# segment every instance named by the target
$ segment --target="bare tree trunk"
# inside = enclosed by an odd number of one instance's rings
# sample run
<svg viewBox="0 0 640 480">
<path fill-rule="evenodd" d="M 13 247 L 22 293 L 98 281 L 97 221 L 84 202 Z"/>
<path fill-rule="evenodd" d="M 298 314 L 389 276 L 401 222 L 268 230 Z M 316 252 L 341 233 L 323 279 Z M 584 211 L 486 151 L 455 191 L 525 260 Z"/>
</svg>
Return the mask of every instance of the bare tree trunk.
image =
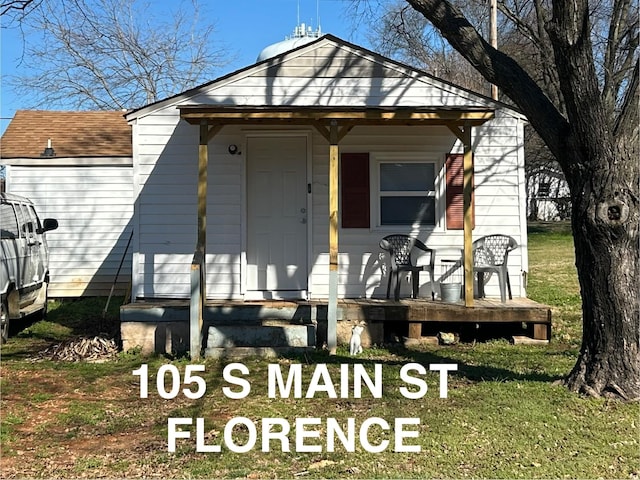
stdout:
<svg viewBox="0 0 640 480">
<path fill-rule="evenodd" d="M 626 145 L 615 141 L 611 115 L 606 109 L 600 93 L 590 39 L 588 0 L 556 0 L 553 5 L 553 18 L 548 28 L 555 54 L 556 66 L 561 80 L 560 84 L 570 124 L 564 156 L 559 159 L 569 182 L 572 199 L 572 222 L 576 253 L 576 262 L 583 303 L 583 337 L 580 358 L 565 382 L 571 389 L 595 395 L 614 394 L 626 399 L 640 399 L 640 312 L 638 290 L 640 286 L 638 236 L 640 202 L 638 181 L 640 170 L 637 159 L 632 157 L 637 139 L 628 134 Z"/>
<path fill-rule="evenodd" d="M 618 396 L 628 400 L 640 399 L 640 326 L 638 265 L 639 261 L 638 237 L 639 209 L 636 187 L 635 192 L 629 192 L 629 183 L 637 182 L 639 173 L 636 161 L 623 161 L 619 158 L 606 158 L 599 162 L 600 166 L 592 172 L 586 172 L 580 182 L 572 181 L 572 223 L 576 254 L 576 264 L 581 290 L 583 309 L 583 334 L 581 352 L 576 364 L 566 380 L 566 385 L 572 390 L 595 396 L 606 395 Z M 611 169 L 608 165 L 617 165 L 617 169 Z M 573 191 L 580 186 L 580 192 Z"/>
</svg>

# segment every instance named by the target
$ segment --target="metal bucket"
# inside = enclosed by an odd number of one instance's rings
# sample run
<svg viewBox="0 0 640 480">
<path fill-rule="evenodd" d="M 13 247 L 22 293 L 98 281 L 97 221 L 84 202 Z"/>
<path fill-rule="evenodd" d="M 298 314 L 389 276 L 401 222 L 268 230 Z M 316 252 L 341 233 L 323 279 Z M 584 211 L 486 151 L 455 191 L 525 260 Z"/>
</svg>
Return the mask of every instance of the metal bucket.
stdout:
<svg viewBox="0 0 640 480">
<path fill-rule="evenodd" d="M 441 293 L 441 297 L 442 301 L 451 303 L 455 303 L 460 301 L 461 295 L 461 283 L 444 283 L 440 285 Z"/>
</svg>

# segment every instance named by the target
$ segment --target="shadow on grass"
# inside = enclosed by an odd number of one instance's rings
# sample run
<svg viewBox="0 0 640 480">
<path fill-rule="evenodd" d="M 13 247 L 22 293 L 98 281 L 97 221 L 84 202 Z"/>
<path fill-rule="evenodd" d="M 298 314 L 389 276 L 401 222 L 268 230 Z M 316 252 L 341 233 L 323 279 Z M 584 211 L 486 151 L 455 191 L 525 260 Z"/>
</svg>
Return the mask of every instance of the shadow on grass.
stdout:
<svg viewBox="0 0 640 480">
<path fill-rule="evenodd" d="M 107 298 L 101 297 L 84 298 L 57 300 L 50 308 L 47 321 L 60 325 L 69 329 L 72 335 L 79 336 L 95 336 L 100 335 L 116 339 L 120 332 L 119 307 L 122 302 L 122 298 L 115 297 L 110 300 L 106 313 L 104 310 L 107 304 Z"/>
<path fill-rule="evenodd" d="M 314 351 L 303 354 L 283 355 L 290 360 L 311 365 L 321 363 L 333 365 L 357 363 L 367 365 L 380 364 L 392 366 L 396 365 L 400 366 L 409 363 L 418 363 L 424 365 L 428 371 L 430 364 L 458 364 L 458 370 L 449 374 L 455 377 L 462 378 L 472 382 L 493 381 L 507 382 L 512 381 L 543 382 L 550 383 L 563 379 L 564 375 L 554 375 L 544 372 L 529 371 L 522 373 L 511 369 L 479 362 L 478 358 L 474 358 L 473 364 L 464 361 L 454 355 L 450 355 L 446 353 L 451 347 L 438 347 L 438 351 L 425 351 L 410 349 L 400 345 L 395 345 L 384 348 L 394 357 L 393 359 L 357 357 L 346 355 L 330 355 L 325 351 Z M 513 355 L 518 355 L 518 347 L 511 346 L 515 349 Z M 476 357 L 482 357 L 479 353 Z M 541 351 L 538 355 L 543 355 Z"/>
<path fill-rule="evenodd" d="M 546 222 L 542 221 L 537 221 L 533 222 L 529 221 L 527 225 L 527 230 L 529 234 L 547 234 L 570 235 L 572 234 L 571 225 L 569 221 L 550 221 Z"/>
</svg>

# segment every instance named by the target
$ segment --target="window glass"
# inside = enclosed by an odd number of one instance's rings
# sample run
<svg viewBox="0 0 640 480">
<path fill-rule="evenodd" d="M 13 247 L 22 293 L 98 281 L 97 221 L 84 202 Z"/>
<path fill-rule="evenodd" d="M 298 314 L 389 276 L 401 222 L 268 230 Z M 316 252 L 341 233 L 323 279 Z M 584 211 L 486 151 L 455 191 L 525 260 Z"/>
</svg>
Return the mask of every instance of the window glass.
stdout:
<svg viewBox="0 0 640 480">
<path fill-rule="evenodd" d="M 428 225 L 435 225 L 435 198 L 431 197 L 381 197 L 381 223 L 384 225 L 411 225 L 415 224 Z"/>
<path fill-rule="evenodd" d="M 379 217 L 380 225 L 435 225 L 436 219 L 435 164 L 430 162 L 380 162 L 379 167 Z"/>
<path fill-rule="evenodd" d="M 3 239 L 14 239 L 19 237 L 17 221 L 15 213 L 13 207 L 9 204 L 0 204 L 0 237 Z"/>
<path fill-rule="evenodd" d="M 382 163 L 380 166 L 380 185 L 381 191 L 416 191 L 435 190 L 434 176 L 434 164 L 430 163 Z"/>
<path fill-rule="evenodd" d="M 548 197 L 550 194 L 550 190 L 551 186 L 549 182 L 542 181 L 540 182 L 539 183 L 538 196 L 543 197 Z"/>
<path fill-rule="evenodd" d="M 15 208 L 18 221 L 19 229 L 23 237 L 31 237 L 35 230 L 35 228 L 26 206 L 22 205 L 16 205 Z"/>
<path fill-rule="evenodd" d="M 36 229 L 36 232 L 39 232 L 42 228 L 39 217 L 37 215 L 35 209 L 32 205 L 29 205 L 28 208 L 29 214 L 34 225 Z"/>
</svg>

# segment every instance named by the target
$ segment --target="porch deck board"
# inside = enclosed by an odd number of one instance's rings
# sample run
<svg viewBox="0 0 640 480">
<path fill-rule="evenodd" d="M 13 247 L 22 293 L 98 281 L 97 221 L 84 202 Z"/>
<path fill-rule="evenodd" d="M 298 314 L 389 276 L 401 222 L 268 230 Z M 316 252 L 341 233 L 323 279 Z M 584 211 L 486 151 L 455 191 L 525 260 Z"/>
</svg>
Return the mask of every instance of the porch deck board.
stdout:
<svg viewBox="0 0 640 480">
<path fill-rule="evenodd" d="M 516 298 L 505 303 L 492 299 L 475 299 L 473 307 L 467 307 L 461 303 L 450 303 L 418 299 L 412 300 L 401 300 L 397 302 L 380 301 L 372 300 L 351 302 L 347 301 L 342 307 L 351 313 L 361 310 L 362 320 L 382 321 L 396 320 L 441 322 L 472 322 L 476 323 L 505 322 L 521 322 L 550 323 L 550 307 L 538 303 L 526 298 Z"/>
<path fill-rule="evenodd" d="M 398 301 L 379 299 L 338 299 L 338 320 L 374 322 L 402 321 L 415 322 L 456 322 L 493 323 L 524 322 L 551 325 L 551 308 L 526 298 L 515 298 L 503 304 L 497 299 L 475 299 L 474 307 L 467 307 L 462 303 L 449 303 L 424 299 L 402 299 Z M 301 323 L 326 319 L 327 302 L 314 300 L 304 301 L 279 300 L 259 301 L 224 300 L 207 300 L 205 307 L 205 319 L 216 323 L 225 322 L 275 320 L 279 319 L 292 321 L 296 320 Z M 121 321 L 179 321 L 188 317 L 189 300 L 145 299 L 121 306 Z"/>
<path fill-rule="evenodd" d="M 473 307 L 467 307 L 461 303 L 450 303 L 420 299 L 402 300 L 398 302 L 392 302 L 377 300 L 353 301 L 347 301 L 341 304 L 343 313 L 347 315 L 351 320 L 370 322 L 409 322 L 409 338 L 420 338 L 421 324 L 426 322 L 459 323 L 510 323 L 521 322 L 533 325 L 533 338 L 541 340 L 549 340 L 551 335 L 551 308 L 526 298 L 517 298 L 504 303 L 496 299 L 475 299 Z"/>
</svg>

